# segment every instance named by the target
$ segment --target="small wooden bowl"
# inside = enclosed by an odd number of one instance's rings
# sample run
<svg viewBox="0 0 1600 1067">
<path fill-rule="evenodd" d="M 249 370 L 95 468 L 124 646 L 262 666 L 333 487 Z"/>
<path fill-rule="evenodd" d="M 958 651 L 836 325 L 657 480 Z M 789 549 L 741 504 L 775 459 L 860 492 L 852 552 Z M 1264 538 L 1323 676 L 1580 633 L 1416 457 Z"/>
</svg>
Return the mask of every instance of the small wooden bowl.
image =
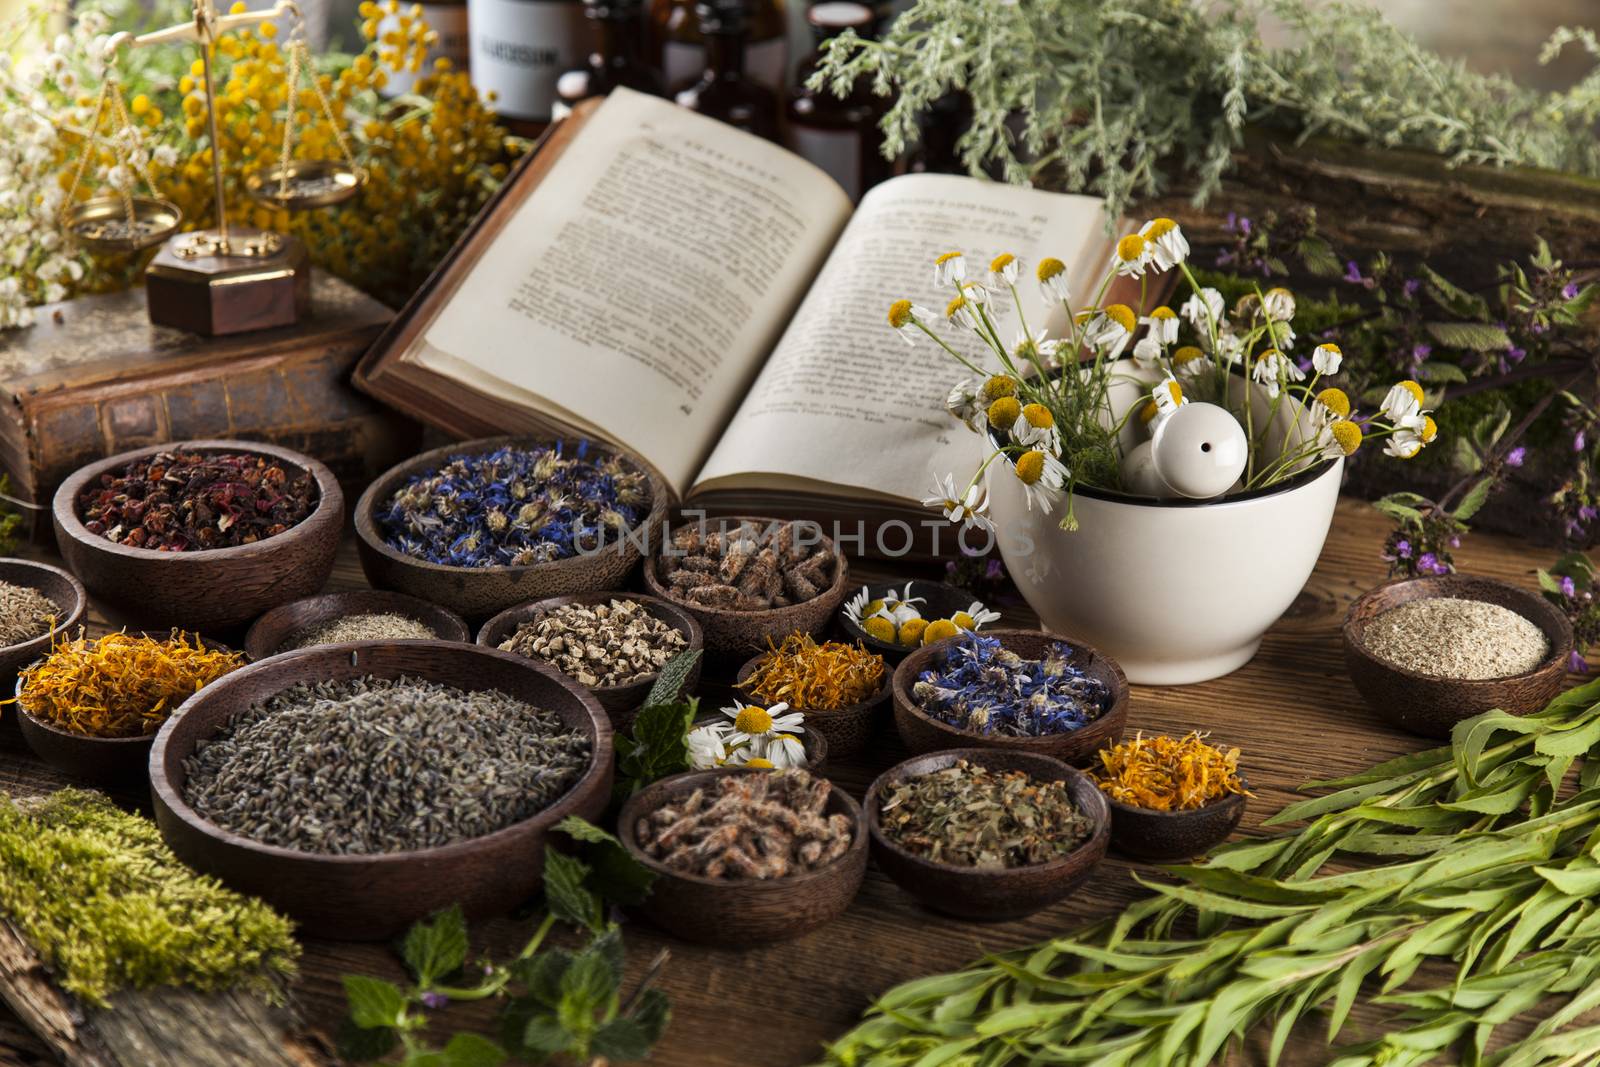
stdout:
<svg viewBox="0 0 1600 1067">
<path fill-rule="evenodd" d="M 1130 686 L 1118 663 L 1086 643 L 1039 631 L 1011 629 L 983 630 L 983 636 L 998 638 L 1004 647 L 1028 659 L 1040 659 L 1054 643 L 1066 643 L 1072 650 L 1070 661 L 1107 686 L 1112 702 L 1099 718 L 1076 730 L 1037 737 L 1020 737 L 981 734 L 956 728 L 927 714 L 912 696 L 913 686 L 923 672 L 932 668 L 936 658 L 951 648 L 957 637 L 918 649 L 900 663 L 893 676 L 894 722 L 902 741 L 915 754 L 954 748 L 979 748 L 1036 753 L 1079 766 L 1088 766 L 1098 751 L 1119 741 L 1127 719 Z"/>
<path fill-rule="evenodd" d="M 886 666 L 882 685 L 877 693 L 865 701 L 836 709 L 809 709 L 791 706 L 790 710 L 804 714 L 804 724 L 808 732 L 814 731 L 826 737 L 829 752 L 835 757 L 849 757 L 859 754 L 868 746 L 881 721 L 883 707 L 892 693 L 891 674 Z M 741 687 L 769 653 L 761 653 L 746 661 L 737 672 L 736 686 L 740 687 L 743 700 L 752 696 Z"/>
<path fill-rule="evenodd" d="M 148 770 L 149 755 L 157 734 L 120 738 L 106 738 L 68 731 L 36 717 L 22 702 L 23 679 L 18 676 L 14 686 L 16 720 L 25 741 L 37 757 L 58 770 L 83 781 L 115 785 L 141 782 Z M 201 637 L 202 644 L 215 651 L 229 651 L 228 646 Z M 178 713 L 175 707 L 169 714 L 169 719 Z"/>
<path fill-rule="evenodd" d="M 619 455 L 647 475 L 652 507 L 641 523 L 645 531 L 623 538 L 595 552 L 541 564 L 472 568 L 441 565 L 403 554 L 386 544 L 374 515 L 409 478 L 438 468 L 455 456 L 483 454 L 508 445 L 532 448 L 561 444 L 569 451 L 577 447 L 577 439 L 522 435 L 508 435 L 465 441 L 424 452 L 389 469 L 368 486 L 359 499 L 354 515 L 358 551 L 366 578 L 374 587 L 397 590 L 445 606 L 468 620 L 481 621 L 515 605 L 562 595 L 621 588 L 641 556 L 640 541 L 662 527 L 670 492 L 648 466 L 628 454 L 590 440 L 587 447 L 597 456 Z"/>
<path fill-rule="evenodd" d="M 824 535 L 818 545 L 834 553 L 835 575 L 829 587 L 810 600 L 782 607 L 752 611 L 704 607 L 690 603 L 676 596 L 658 572 L 656 555 L 647 556 L 643 569 L 644 585 L 650 593 L 674 603 L 696 619 L 703 630 L 706 654 L 725 658 L 742 657 L 765 647 L 769 638 L 776 642 L 793 633 L 820 635 L 842 603 L 849 586 L 847 560 L 835 543 Z M 771 518 L 751 516 L 730 516 L 704 522 L 719 529 L 748 521 L 764 525 L 781 521 Z M 671 529 L 664 534 L 663 544 L 671 545 Z"/>
<path fill-rule="evenodd" d="M 639 910 L 657 926 L 686 941 L 736 947 L 797 937 L 830 921 L 846 911 L 863 881 L 868 855 L 866 826 L 861 807 L 837 785 L 832 786 L 825 813 L 847 815 L 854 827 L 854 839 L 845 854 L 823 869 L 786 878 L 766 880 L 736 880 L 714 879 L 673 870 L 646 854 L 638 842 L 636 828 L 640 818 L 711 783 L 722 775 L 775 773 L 764 769 L 724 768 L 673 776 L 653 783 L 625 802 L 618 819 L 618 836 L 629 853 L 657 875 L 649 895 Z"/>
<path fill-rule="evenodd" d="M 820 731 L 808 728 L 800 736 L 806 759 L 800 768 L 814 774 L 820 774 L 825 765 L 829 752 L 829 741 Z M 720 723 L 724 724 L 729 722 L 726 716 L 718 714 L 700 717 L 693 724 L 695 728 Z"/>
<path fill-rule="evenodd" d="M 1024 917 L 1067 898 L 1105 856 L 1111 835 L 1111 814 L 1105 796 L 1086 774 L 1058 760 L 1035 752 L 969 748 L 919 755 L 894 766 L 872 783 L 863 802 L 874 861 L 890 878 L 932 910 L 966 919 L 998 921 Z M 1074 804 L 1095 823 L 1092 835 L 1067 855 L 1042 864 L 1000 869 L 983 869 L 938 862 L 917 855 L 885 836 L 879 816 L 884 796 L 898 781 L 944 769 L 961 760 L 998 771 L 1022 771 L 1041 781 L 1065 780 Z"/>
<path fill-rule="evenodd" d="M 678 630 L 687 641 L 686 650 L 703 650 L 703 634 L 696 620 L 677 605 L 657 597 L 613 590 L 547 598 L 509 608 L 492 617 L 478 631 L 475 643 L 495 649 L 523 623 L 536 619 L 556 608 L 570 604 L 594 605 L 607 604 L 613 599 L 636 601 L 650 614 Z M 636 681 L 620 685 L 587 687 L 610 717 L 614 727 L 621 729 L 630 723 L 648 696 L 651 688 L 659 676 L 658 671 Z M 697 657 L 682 691 L 691 693 L 699 682 L 703 657 Z"/>
<path fill-rule="evenodd" d="M 146 630 L 175 626 L 190 630 L 220 630 L 244 624 L 269 609 L 320 590 L 331 572 L 344 520 L 344 497 L 331 471 L 316 459 L 288 449 L 252 441 L 199 440 L 167 443 L 121 453 L 81 468 L 64 481 L 53 498 L 53 520 L 56 540 L 68 569 L 80 577 L 92 595 Z M 172 552 L 124 546 L 89 532 L 79 517 L 76 505 L 81 492 L 104 474 L 163 451 L 233 452 L 267 456 L 313 476 L 319 498 L 309 516 L 287 531 L 252 544 L 220 549 Z"/>
<path fill-rule="evenodd" d="M 52 565 L 22 559 L 0 558 L 0 581 L 36 589 L 51 600 L 57 607 L 57 622 L 54 628 L 45 634 L 10 646 L 0 647 L 0 676 L 13 678 L 19 669 L 37 659 L 49 649 L 56 636 L 80 624 L 88 604 L 87 592 L 81 582 L 66 570 Z"/>
<path fill-rule="evenodd" d="M 370 614 L 390 614 L 406 616 L 421 623 L 432 630 L 438 640 L 456 642 L 471 642 L 471 632 L 464 620 L 448 609 L 405 594 L 379 590 L 364 589 L 323 594 L 294 601 L 271 610 L 255 621 L 245 635 L 244 648 L 253 660 L 260 660 L 278 654 L 284 643 L 307 629 L 351 615 Z"/>
<path fill-rule="evenodd" d="M 155 819 L 168 845 L 187 864 L 266 901 L 296 920 L 306 934 L 345 940 L 382 940 L 403 932 L 413 922 L 454 903 L 471 918 L 506 912 L 532 894 L 541 882 L 546 833 L 569 814 L 595 820 L 609 803 L 613 770 L 612 731 L 608 720 L 593 697 L 555 672 L 518 656 L 469 644 L 438 641 L 396 641 L 318 646 L 281 654 L 242 669 L 205 688 L 183 704 L 157 735 L 150 763 Z M 434 848 L 375 855 L 325 855 L 270 845 L 222 829 L 202 818 L 184 799 L 184 760 L 234 716 L 300 681 L 344 681 L 362 676 L 420 678 L 470 691 L 495 689 L 557 714 L 570 726 L 589 733 L 594 758 L 584 774 L 565 795 L 535 816 L 491 834 Z"/>
<path fill-rule="evenodd" d="M 1500 580 L 1464 575 L 1448 575 L 1397 580 L 1378 586 L 1356 600 L 1349 609 L 1342 629 L 1345 657 L 1350 676 L 1370 707 L 1381 717 L 1397 727 L 1422 736 L 1448 739 L 1455 724 L 1491 709 L 1501 709 L 1512 715 L 1525 715 L 1543 708 L 1560 692 L 1566 678 L 1566 662 L 1573 647 L 1574 633 L 1564 614 L 1538 594 Z M 1365 628 L 1385 612 L 1411 601 L 1436 597 L 1451 597 L 1488 602 L 1508 608 L 1533 622 L 1545 633 L 1550 645 L 1550 655 L 1532 671 L 1504 678 L 1480 680 L 1456 680 L 1420 674 L 1379 659 L 1364 647 Z"/>
<path fill-rule="evenodd" d="M 1230 794 L 1196 809 L 1168 812 L 1137 807 L 1106 796 L 1112 819 L 1110 844 L 1112 848 L 1124 855 L 1150 861 L 1169 861 L 1201 855 L 1227 839 L 1240 822 L 1246 806 L 1246 797 L 1242 794 Z"/>
<path fill-rule="evenodd" d="M 925 602 L 917 607 L 924 620 L 930 621 L 949 617 L 958 612 L 966 610 L 978 599 L 965 591 L 949 584 L 926 581 L 913 581 L 909 583 L 912 597 L 921 597 Z M 881 640 L 869 634 L 841 609 L 837 616 L 838 627 L 852 640 L 860 641 L 867 648 L 882 655 L 889 663 L 896 664 L 915 651 L 918 646 L 901 645 Z M 897 597 L 906 592 L 907 585 L 874 584 L 867 586 L 869 602 L 892 594 Z"/>
</svg>

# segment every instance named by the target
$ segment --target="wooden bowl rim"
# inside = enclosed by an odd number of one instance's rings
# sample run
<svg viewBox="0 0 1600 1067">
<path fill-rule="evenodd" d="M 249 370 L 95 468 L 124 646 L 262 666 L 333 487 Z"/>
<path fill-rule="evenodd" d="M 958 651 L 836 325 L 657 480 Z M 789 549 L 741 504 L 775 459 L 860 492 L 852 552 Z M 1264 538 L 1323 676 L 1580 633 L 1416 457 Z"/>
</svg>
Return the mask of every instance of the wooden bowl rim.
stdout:
<svg viewBox="0 0 1600 1067">
<path fill-rule="evenodd" d="M 976 748 L 956 748 L 914 755 L 883 772 L 869 786 L 862 803 L 867 828 L 874 844 L 886 849 L 905 861 L 942 874 L 952 874 L 987 882 L 1000 882 L 1024 874 L 1053 873 L 1079 860 L 1079 854 L 1100 839 L 1109 839 L 1111 828 L 1111 810 L 1103 793 L 1086 773 L 1055 757 L 1037 752 Z M 1094 811 L 1086 812 L 1096 824 L 1090 835 L 1062 856 L 1044 863 L 1002 868 L 981 868 L 952 864 L 919 856 L 888 838 L 881 828 L 879 816 L 884 791 L 903 778 L 917 777 L 943 769 L 963 759 L 970 763 L 986 764 L 992 761 L 1008 761 L 1018 757 L 1040 763 L 1039 771 L 1028 770 L 1030 777 L 1036 779 L 1045 773 L 1056 774 L 1070 786 L 1077 779 L 1082 779 L 1099 799 Z M 909 765 L 938 759 L 939 764 L 914 775 L 908 772 Z M 1023 768 L 1002 766 L 994 769 L 1015 770 Z"/>
<path fill-rule="evenodd" d="M 33 653 L 50 647 L 57 635 L 81 622 L 88 606 L 88 595 L 86 589 L 78 578 L 64 568 L 50 564 L 16 557 L 0 557 L 0 566 L 11 565 L 38 572 L 45 572 L 65 581 L 73 594 L 73 603 L 66 613 L 66 618 L 44 634 L 7 646 L 0 646 L 0 655 L 8 656 Z M 27 582 L 13 582 L 12 584 L 24 585 L 46 595 L 41 586 Z"/>
<path fill-rule="evenodd" d="M 282 446 L 249 440 L 207 439 L 170 441 L 120 453 L 79 467 L 58 488 L 52 500 L 52 512 L 57 529 L 78 543 L 113 556 L 143 560 L 246 560 L 276 552 L 292 541 L 303 539 L 307 532 L 329 521 L 339 526 L 343 521 L 343 493 L 330 469 L 315 458 Z M 278 534 L 249 544 L 219 548 L 169 551 L 117 544 L 89 532 L 76 512 L 76 498 L 90 480 L 113 468 L 165 451 L 231 452 L 267 456 L 294 465 L 313 477 L 318 491 L 316 504 L 303 520 Z"/>
<path fill-rule="evenodd" d="M 197 692 L 174 711 L 156 735 L 148 766 L 152 792 L 190 830 L 206 837 L 212 845 L 244 850 L 285 861 L 346 866 L 386 866 L 408 864 L 421 860 L 446 861 L 535 830 L 547 831 L 564 818 L 593 781 L 610 773 L 613 756 L 610 720 L 593 696 L 558 673 L 518 656 L 464 642 L 430 640 L 352 642 L 299 649 L 247 665 Z M 364 650 L 424 647 L 455 654 L 491 655 L 548 677 L 575 698 L 588 717 L 594 730 L 590 764 L 568 789 L 542 810 L 492 833 L 424 849 L 368 854 L 340 854 L 309 852 L 266 843 L 223 829 L 196 813 L 173 785 L 164 766 L 173 726 L 202 695 L 216 696 L 213 687 L 255 671 L 280 670 L 290 657 L 308 658 L 334 654 L 356 656 Z M 313 679 L 302 676 L 281 688 Z M 428 680 L 420 671 L 413 675 Z"/>
<path fill-rule="evenodd" d="M 334 608 L 346 604 L 370 606 L 389 604 L 396 614 L 404 614 L 433 628 L 446 627 L 451 633 L 437 633 L 439 640 L 470 643 L 471 629 L 460 615 L 446 607 L 413 595 L 392 590 L 360 589 L 319 593 L 282 604 L 265 612 L 252 623 L 244 637 L 245 651 L 255 659 L 263 659 L 278 653 L 276 648 L 257 651 L 252 649 L 266 630 L 296 609 L 312 608 L 312 614 L 284 638 L 343 615 L 368 613 L 361 610 L 336 612 Z"/>
<path fill-rule="evenodd" d="M 510 626 L 533 620 L 558 607 L 569 604 L 591 604 L 618 599 L 637 602 L 651 614 L 686 636 L 687 647 L 677 654 L 704 649 L 704 633 L 698 622 L 678 605 L 652 594 L 627 591 L 598 591 L 548 597 L 516 604 L 492 616 L 478 629 L 474 640 L 477 645 L 498 649 L 498 645 L 487 638 L 495 628 L 505 626 L 509 635 Z M 626 683 L 584 687 L 599 695 L 622 697 L 637 691 L 646 693 L 660 675 L 659 670 Z"/>
<path fill-rule="evenodd" d="M 1090 662 L 1103 665 L 1112 675 L 1111 702 L 1098 718 L 1074 730 L 1032 737 L 980 734 L 957 728 L 928 714 L 912 696 L 911 686 L 935 653 L 942 652 L 961 635 L 919 647 L 907 656 L 895 669 L 892 682 L 896 705 L 915 718 L 958 742 L 955 747 L 963 747 L 975 740 L 1001 751 L 1027 751 L 1035 747 L 1069 738 L 1087 737 L 1097 739 L 1124 721 L 1130 698 L 1129 683 L 1119 663 L 1087 642 L 1041 630 L 1000 628 L 978 631 L 982 636 L 999 638 L 1003 648 L 1008 640 L 1020 636 L 1030 640 L 1041 639 L 1063 643 L 1086 654 Z"/>
<path fill-rule="evenodd" d="M 908 656 L 922 646 L 906 646 L 883 641 L 869 634 L 860 626 L 850 619 L 842 607 L 836 613 L 840 627 L 853 638 L 861 642 L 867 647 L 884 655 Z M 932 587 L 960 595 L 957 599 L 964 598 L 969 605 L 974 602 L 983 603 L 977 597 L 953 584 L 923 579 L 912 579 L 909 583 L 913 588 L 913 595 L 918 587 Z M 870 603 L 874 589 L 904 590 L 906 583 L 866 582 L 860 587 L 868 591 Z"/>
<path fill-rule="evenodd" d="M 802 728 L 801 741 L 806 751 L 807 770 L 820 765 L 825 761 L 828 753 L 828 744 L 826 736 L 819 730 Z M 707 725 L 732 722 L 726 716 L 714 710 L 698 717 L 691 724 L 691 729 Z M 767 769 L 765 768 L 748 768 L 752 769 Z"/>
<path fill-rule="evenodd" d="M 826 546 L 835 561 L 835 576 L 829 587 L 808 600 L 792 604 L 762 609 L 736 609 L 702 606 L 672 596 L 668 587 L 659 580 L 656 571 L 656 562 L 660 550 L 645 554 L 642 571 L 645 584 L 650 593 L 693 612 L 701 612 L 710 617 L 743 620 L 759 620 L 808 607 L 833 596 L 841 596 L 848 583 L 848 560 L 831 537 L 824 533 L 819 547 Z M 735 524 L 746 521 L 768 524 L 775 524 L 790 521 L 803 522 L 807 520 L 786 520 L 768 516 L 730 515 L 703 518 L 702 523 Z M 663 529 L 662 545 L 670 544 L 674 526 L 670 524 Z"/>
<path fill-rule="evenodd" d="M 358 540 L 366 547 L 393 561 L 427 572 L 452 575 L 515 576 L 590 561 L 612 554 L 623 555 L 631 546 L 628 534 L 594 552 L 546 562 L 520 565 L 504 564 L 480 567 L 460 567 L 435 563 L 399 552 L 388 545 L 380 534 L 374 516 L 379 497 L 389 495 L 405 479 L 455 455 L 483 454 L 504 446 L 546 446 L 584 443 L 591 449 L 623 459 L 644 474 L 652 497 L 649 511 L 629 533 L 643 527 L 647 533 L 662 523 L 667 512 L 670 491 L 648 464 L 631 451 L 601 441 L 575 435 L 505 434 L 456 442 L 415 455 L 389 468 L 367 485 L 356 502 L 353 523 Z"/>
<path fill-rule="evenodd" d="M 1367 667 L 1413 681 L 1483 690 L 1530 680 L 1559 666 L 1564 670 L 1564 662 L 1573 648 L 1574 636 L 1570 621 L 1540 595 L 1510 582 L 1491 577 L 1461 574 L 1450 574 L 1392 579 L 1370 589 L 1352 602 L 1341 628 L 1345 648 Z M 1363 639 L 1366 624 L 1356 618 L 1358 610 L 1369 604 L 1388 598 L 1395 590 L 1406 587 L 1442 590 L 1395 603 L 1383 611 L 1425 599 L 1454 598 L 1494 603 L 1472 594 L 1472 588 L 1495 587 L 1516 600 L 1520 607 L 1501 604 L 1539 627 L 1551 644 L 1550 654 L 1534 668 L 1517 674 L 1481 679 L 1458 679 L 1420 673 L 1382 659 L 1366 648 Z"/>
<path fill-rule="evenodd" d="M 808 709 L 791 705 L 788 710 L 801 713 L 808 720 L 812 718 L 823 719 L 861 713 L 883 703 L 893 692 L 893 669 L 885 660 L 882 684 L 877 692 L 866 700 L 832 709 Z M 770 653 L 762 652 L 745 661 L 736 673 L 734 687 L 738 692 L 754 696 L 742 687 L 744 682 L 754 670 L 757 664 Z"/>
<path fill-rule="evenodd" d="M 1248 798 L 1245 793 L 1230 793 L 1210 801 L 1199 808 L 1168 811 L 1144 808 L 1117 800 L 1100 789 L 1113 813 L 1120 810 L 1144 816 L 1158 817 L 1178 821 L 1203 814 L 1210 814 L 1230 806 L 1243 806 Z M 1243 774 L 1238 775 L 1243 787 L 1248 791 L 1248 780 Z M 1090 773 L 1091 780 L 1100 788 L 1098 780 Z"/>
<path fill-rule="evenodd" d="M 703 787 L 717 777 L 742 774 L 768 774 L 776 772 L 766 768 L 724 767 L 701 771 L 692 771 L 660 779 L 636 793 L 623 804 L 617 819 L 618 837 L 629 854 L 660 876 L 672 878 L 688 884 L 712 888 L 746 887 L 761 890 L 786 888 L 821 880 L 832 875 L 867 849 L 869 837 L 864 808 L 829 778 L 830 796 L 825 812 L 838 800 L 852 821 L 852 842 L 845 852 L 824 867 L 797 875 L 771 879 L 719 879 L 678 871 L 647 855 L 636 839 L 635 827 L 643 812 L 645 799 L 691 791 Z M 651 804 L 648 810 L 653 811 L 662 804 Z"/>
</svg>

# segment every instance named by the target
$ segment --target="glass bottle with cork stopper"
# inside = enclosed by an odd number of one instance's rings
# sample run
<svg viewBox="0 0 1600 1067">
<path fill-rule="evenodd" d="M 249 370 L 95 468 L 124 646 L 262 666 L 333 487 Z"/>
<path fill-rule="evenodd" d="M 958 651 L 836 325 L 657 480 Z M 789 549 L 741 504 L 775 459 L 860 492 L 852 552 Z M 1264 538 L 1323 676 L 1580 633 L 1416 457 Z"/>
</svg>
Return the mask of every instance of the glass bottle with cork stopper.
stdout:
<svg viewBox="0 0 1600 1067">
<path fill-rule="evenodd" d="M 749 28 L 748 7 L 744 0 L 699 0 L 695 7 L 701 34 L 706 42 L 707 68 L 698 80 L 677 92 L 674 98 L 678 104 L 770 140 L 779 141 L 779 99 L 774 91 L 750 78 L 745 71 L 745 49 Z"/>
<path fill-rule="evenodd" d="M 618 85 L 656 96 L 664 96 L 664 85 L 660 74 L 644 56 L 648 30 L 645 14 L 645 0 L 584 0 L 593 41 L 592 50 L 583 64 L 561 74 L 557 81 L 554 118 L 562 118 L 581 100 L 605 95 Z"/>
<path fill-rule="evenodd" d="M 691 83 L 701 75 L 707 65 L 706 42 L 699 28 L 695 0 L 650 0 L 650 19 L 664 79 L 669 88 L 675 91 Z M 788 72 L 787 19 L 783 0 L 750 0 L 747 13 L 749 32 L 744 47 L 745 70 L 750 78 L 777 91 L 785 86 Z"/>
<path fill-rule="evenodd" d="M 834 177 L 855 202 L 870 188 L 891 176 L 894 164 L 882 156 L 882 135 L 878 125 L 887 107 L 886 100 L 873 94 L 868 78 L 859 78 L 845 97 L 838 97 L 829 89 L 810 90 L 806 84 L 819 63 L 822 44 L 849 29 L 865 39 L 875 36 L 878 19 L 873 10 L 863 3 L 830 0 L 813 6 L 806 14 L 818 47 L 802 61 L 787 103 L 787 146 Z"/>
</svg>

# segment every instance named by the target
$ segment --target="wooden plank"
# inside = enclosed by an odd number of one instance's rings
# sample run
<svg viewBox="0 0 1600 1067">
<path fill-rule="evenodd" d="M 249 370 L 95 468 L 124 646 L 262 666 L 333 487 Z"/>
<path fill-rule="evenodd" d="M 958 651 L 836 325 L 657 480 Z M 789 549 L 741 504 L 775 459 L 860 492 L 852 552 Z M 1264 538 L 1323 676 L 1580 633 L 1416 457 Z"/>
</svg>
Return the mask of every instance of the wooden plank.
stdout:
<svg viewBox="0 0 1600 1067">
<path fill-rule="evenodd" d="M 1154 869 L 1112 856 L 1073 899 L 1020 921 L 992 924 L 965 923 L 928 913 L 873 868 L 852 908 L 835 923 L 791 942 L 747 949 L 714 949 L 677 942 L 638 923 L 626 928 L 631 983 L 660 947 L 671 947 L 672 959 L 659 982 L 673 1002 L 673 1021 L 651 1062 L 669 1067 L 745 1067 L 815 1062 L 823 1043 L 849 1028 L 876 995 L 909 978 L 955 969 L 985 954 L 1035 942 L 1109 915 L 1144 894 L 1131 876 Z M 1388 526 L 1365 503 L 1342 499 L 1320 563 L 1306 589 L 1268 635 L 1257 658 L 1229 678 L 1178 688 L 1134 687 L 1128 729 L 1159 733 L 1200 729 L 1239 745 L 1256 798 L 1247 810 L 1241 832 L 1258 835 L 1261 820 L 1295 798 L 1295 787 L 1311 778 L 1353 772 L 1429 743 L 1386 727 L 1363 703 L 1345 674 L 1338 627 L 1351 601 L 1386 576 L 1378 553 Z M 402 979 L 398 962 L 388 947 L 309 939 L 294 993 L 310 1025 L 330 1033 L 345 1011 L 340 975 L 359 972 Z M 1462 570 L 1533 586 L 1532 568 L 1547 562 L 1546 554 L 1507 539 L 1475 534 L 1457 554 Z M 0 733 L 0 787 L 33 793 L 66 783 L 24 752 L 9 723 Z M 876 774 L 905 755 L 896 739 L 888 738 L 862 758 L 830 765 L 829 776 L 859 797 Z M 531 931 L 529 922 L 499 919 L 474 928 L 474 950 L 502 958 L 514 954 Z M 494 1033 L 494 1004 L 477 1004 L 434 1016 L 443 1027 Z M 1321 1030 L 1315 1025 L 1298 1030 L 1285 1063 L 1318 1064 L 1326 1060 Z M 365 584 L 350 544 L 342 550 L 330 588 L 357 588 Z M 856 569 L 862 581 L 940 576 L 935 569 L 893 571 L 863 564 Z M 1381 1032 L 1386 1013 L 1362 1003 L 1352 1015 L 1356 1032 Z M 1003 604 L 1006 624 L 1037 626 L 1037 618 L 1018 602 Z M 1241 1062 L 1262 1062 L 1261 1049 L 1254 1046 Z M 709 694 L 727 683 L 713 677 L 701 688 Z M 0 1048 L 10 1048 L 0 1027 Z"/>
</svg>

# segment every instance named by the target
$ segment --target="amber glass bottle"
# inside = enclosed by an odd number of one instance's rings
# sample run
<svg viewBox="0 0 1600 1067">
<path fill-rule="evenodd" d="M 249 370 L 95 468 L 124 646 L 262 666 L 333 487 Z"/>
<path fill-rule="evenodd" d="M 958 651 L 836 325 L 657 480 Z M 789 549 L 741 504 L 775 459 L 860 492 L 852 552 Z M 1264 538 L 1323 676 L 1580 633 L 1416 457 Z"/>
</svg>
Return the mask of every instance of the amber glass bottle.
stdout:
<svg viewBox="0 0 1600 1067">
<path fill-rule="evenodd" d="M 748 38 L 748 9 L 744 0 L 701 0 L 695 6 L 700 32 L 706 43 L 707 68 L 698 80 L 675 94 L 675 100 L 681 105 L 773 141 L 779 140 L 779 98 L 773 90 L 749 77 L 745 71 L 745 45 Z"/>
<path fill-rule="evenodd" d="M 787 105 L 786 145 L 834 177 L 855 202 L 869 189 L 892 175 L 892 163 L 881 154 L 882 136 L 878 124 L 887 107 L 887 100 L 872 94 L 868 79 L 860 79 L 845 98 L 836 97 L 830 89 L 813 91 L 805 86 L 820 60 L 819 52 L 815 50 L 801 62 Z M 875 12 L 864 4 L 852 2 L 825 2 L 814 5 L 807 14 L 819 50 L 823 42 L 849 29 L 864 37 L 873 37 L 877 23 Z"/>
<path fill-rule="evenodd" d="M 651 21 L 664 79 L 670 90 L 676 91 L 695 81 L 707 67 L 706 45 L 699 29 L 695 0 L 651 0 Z M 749 78 L 780 92 L 786 83 L 788 63 L 787 25 L 783 0 L 748 0 L 748 35 L 745 45 L 744 66 Z"/>
<path fill-rule="evenodd" d="M 557 81 L 554 117 L 563 117 L 581 100 L 604 95 L 619 86 L 658 96 L 665 94 L 660 74 L 646 56 L 648 36 L 644 0 L 584 0 L 592 36 L 592 49 L 585 63 L 561 74 Z"/>
</svg>

